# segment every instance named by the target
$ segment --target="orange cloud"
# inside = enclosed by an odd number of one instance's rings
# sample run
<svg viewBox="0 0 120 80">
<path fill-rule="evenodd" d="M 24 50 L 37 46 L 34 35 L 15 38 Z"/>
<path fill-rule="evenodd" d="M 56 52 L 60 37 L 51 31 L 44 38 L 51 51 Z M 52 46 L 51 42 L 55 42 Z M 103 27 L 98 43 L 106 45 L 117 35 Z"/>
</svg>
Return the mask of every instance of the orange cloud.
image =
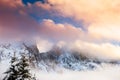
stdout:
<svg viewBox="0 0 120 80">
<path fill-rule="evenodd" d="M 102 39 L 116 40 L 120 41 L 120 36 L 119 38 L 120 32 L 120 24 L 112 24 L 110 23 L 106 24 L 102 23 L 104 24 L 91 24 L 93 25 L 89 26 L 88 31 L 89 31 L 89 35 L 91 35 L 96 38 L 99 39 L 104 38 Z"/>
<path fill-rule="evenodd" d="M 53 38 L 60 39 L 83 39 L 87 40 L 102 39 L 116 40 L 120 41 L 119 35 L 120 25 L 119 20 L 120 22 L 120 15 L 119 17 L 120 11 L 119 7 L 120 5 L 120 1 L 118 0 L 75 0 L 77 1 L 71 0 L 48 0 L 48 3 L 46 3 L 42 4 L 41 2 L 37 2 L 33 4 L 28 4 L 28 6 L 25 6 L 23 5 L 21 0 L 0 0 L 0 31 L 0 36 L 2 36 L 4 34 L 8 35 L 9 34 L 13 35 L 15 34 L 19 34 L 23 33 L 29 35 L 29 32 L 35 32 L 33 31 L 40 33 L 40 35 Z M 47 15 L 48 16 L 52 16 L 56 15 L 60 16 L 61 15 L 65 17 L 70 17 L 78 21 L 80 20 L 84 20 L 84 27 L 87 31 L 86 32 L 81 29 L 82 28 L 76 28 L 75 26 L 65 23 L 67 24 L 57 24 L 50 20 L 43 21 L 39 26 L 39 22 L 35 21 L 33 17 L 29 16 L 29 14 L 34 14 L 39 17 Z M 48 12 L 47 13 L 47 14 L 44 13 Z M 37 31 L 39 30 L 40 32 Z"/>
<path fill-rule="evenodd" d="M 79 40 L 76 41 L 71 43 L 70 45 L 68 44 L 69 49 L 79 52 L 81 54 L 86 55 L 92 58 L 100 59 L 105 60 L 120 60 L 120 46 L 116 46 L 110 43 L 103 43 L 99 44 L 95 43 L 87 42 Z"/>
<path fill-rule="evenodd" d="M 111 19 L 115 18 L 113 19 L 115 19 L 119 17 L 120 18 L 118 15 L 119 15 L 120 11 L 119 7 L 120 5 L 120 1 L 118 0 L 113 0 L 115 1 L 111 0 L 75 0 L 77 1 L 71 0 L 56 0 L 58 1 L 52 0 L 48 0 L 48 2 L 54 6 L 54 8 L 64 16 L 74 17 L 74 18 L 78 20 L 83 19 L 87 22 L 90 21 L 102 21 L 106 20 L 104 21 Z M 110 20 L 112 21 L 114 20 Z"/>
<path fill-rule="evenodd" d="M 80 20 L 84 20 L 85 24 L 85 27 L 88 31 L 89 35 L 94 37 L 97 38 L 102 39 L 119 40 L 120 42 L 120 38 L 118 38 L 119 34 L 120 26 L 120 1 L 118 0 L 74 0 L 76 1 L 72 0 L 48 0 L 49 4 L 52 4 L 54 8 L 54 10 L 55 10 L 60 14 L 65 17 L 69 17 L 74 18 L 74 19 L 79 21 Z M 90 25 L 86 27 L 86 24 L 88 24 Z"/>
<path fill-rule="evenodd" d="M 82 28 L 77 28 L 69 24 L 57 24 L 52 21 L 53 20 L 46 19 L 44 20 L 43 21 L 40 25 L 40 30 L 39 28 L 40 32 L 39 30 L 40 34 L 41 34 L 52 39 L 53 37 L 53 39 L 62 40 L 60 39 L 67 40 L 72 40 L 77 39 L 84 36 L 84 32 L 80 29 Z"/>
</svg>

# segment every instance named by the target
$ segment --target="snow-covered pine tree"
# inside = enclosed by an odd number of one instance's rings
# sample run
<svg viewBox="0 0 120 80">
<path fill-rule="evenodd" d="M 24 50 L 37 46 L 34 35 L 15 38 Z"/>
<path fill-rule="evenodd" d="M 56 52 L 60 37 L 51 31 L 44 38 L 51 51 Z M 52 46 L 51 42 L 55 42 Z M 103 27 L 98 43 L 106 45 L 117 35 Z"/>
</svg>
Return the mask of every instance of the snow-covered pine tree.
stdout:
<svg viewBox="0 0 120 80">
<path fill-rule="evenodd" d="M 11 64 L 9 69 L 7 69 L 9 70 L 4 73 L 7 74 L 3 80 L 17 80 L 19 72 L 17 69 L 17 65 L 16 67 L 17 61 L 18 60 L 15 56 L 15 55 L 14 53 L 14 57 L 11 58 L 11 63 L 10 61 Z"/>
<path fill-rule="evenodd" d="M 14 56 L 15 57 L 12 57 L 11 61 L 11 65 L 8 71 L 5 72 L 5 74 L 7 74 L 3 80 L 36 80 L 34 76 L 33 78 L 30 73 L 29 65 L 29 61 L 28 60 L 25 56 L 26 55 L 22 55 L 20 59 L 18 59 Z"/>
<path fill-rule="evenodd" d="M 18 66 L 19 74 L 19 80 L 33 80 L 33 78 L 31 76 L 29 67 L 29 63 L 27 62 L 29 62 L 27 58 L 26 59 L 25 55 L 22 55 L 22 56 L 18 65 L 20 66 Z"/>
</svg>

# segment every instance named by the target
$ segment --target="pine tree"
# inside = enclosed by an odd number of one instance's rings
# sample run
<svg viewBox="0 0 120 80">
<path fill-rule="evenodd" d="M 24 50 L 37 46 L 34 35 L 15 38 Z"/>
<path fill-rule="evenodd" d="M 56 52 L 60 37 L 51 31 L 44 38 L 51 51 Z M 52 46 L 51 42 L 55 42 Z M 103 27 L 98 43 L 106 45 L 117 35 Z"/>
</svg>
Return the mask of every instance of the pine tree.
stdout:
<svg viewBox="0 0 120 80">
<path fill-rule="evenodd" d="M 17 66 L 16 65 L 17 59 L 14 55 L 14 57 L 12 57 L 11 61 L 11 65 L 8 71 L 5 72 L 5 74 L 7 74 L 3 80 L 16 80 L 18 77 L 18 73 L 19 73 L 17 69 L 16 70 Z"/>
<path fill-rule="evenodd" d="M 14 56 L 15 57 L 12 57 L 11 61 L 11 65 L 8 71 L 5 72 L 5 74 L 7 74 L 3 80 L 36 80 L 34 76 L 33 78 L 30 73 L 29 65 L 29 61 L 28 60 L 25 56 L 26 55 L 22 55 L 20 59 L 18 59 Z"/>
<path fill-rule="evenodd" d="M 29 71 L 30 71 L 29 66 L 28 59 L 24 56 L 26 55 L 22 55 L 22 59 L 21 57 L 19 64 L 18 63 L 19 67 L 18 66 L 19 74 L 20 75 L 19 78 L 21 80 L 25 80 L 25 79 L 29 80 L 33 80 L 32 79 L 31 75 Z"/>
</svg>

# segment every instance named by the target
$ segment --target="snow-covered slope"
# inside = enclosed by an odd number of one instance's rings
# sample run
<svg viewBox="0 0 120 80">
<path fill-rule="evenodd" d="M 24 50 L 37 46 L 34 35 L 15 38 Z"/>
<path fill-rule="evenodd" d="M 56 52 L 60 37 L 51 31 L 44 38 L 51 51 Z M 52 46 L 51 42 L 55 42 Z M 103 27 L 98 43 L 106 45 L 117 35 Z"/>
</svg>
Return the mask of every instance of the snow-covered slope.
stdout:
<svg viewBox="0 0 120 80">
<path fill-rule="evenodd" d="M 35 45 L 29 46 L 24 45 L 21 43 L 19 43 L 15 44 L 11 43 L 9 44 L 1 44 L 0 47 L 0 61 L 3 62 L 5 60 L 10 61 L 10 57 L 14 55 L 14 53 L 15 53 L 17 57 L 21 57 L 19 56 L 23 53 L 27 54 L 28 58 L 29 56 L 31 60 L 31 65 L 41 70 L 48 72 L 53 71 L 57 71 L 61 69 L 67 69 L 75 71 L 87 70 L 91 70 L 101 67 L 101 65 L 105 62 L 97 61 L 99 60 L 94 60 L 73 52 L 66 51 L 62 49 L 53 49 L 48 52 L 43 53 L 39 53 L 37 47 Z M 110 63 L 106 63 L 104 64 L 108 64 Z"/>
<path fill-rule="evenodd" d="M 19 53 L 27 53 L 27 52 L 24 47 L 23 47 L 17 43 L 18 44 L 8 43 L 10 44 L 6 43 L 7 44 L 0 44 L 0 61 L 8 59 L 12 58 L 10 57 L 14 55 L 14 52 L 18 58 L 20 55 Z"/>
<path fill-rule="evenodd" d="M 4 74 L 3 74 L 8 68 L 10 64 L 9 62 L 12 56 L 16 53 L 16 57 L 18 57 L 19 58 L 22 53 L 23 53 L 27 54 L 25 55 L 31 58 L 29 59 L 32 59 L 30 63 L 34 63 L 35 64 L 31 64 L 32 69 L 31 70 L 31 71 L 34 76 L 35 73 L 37 80 L 50 80 L 48 79 L 55 80 L 119 80 L 120 77 L 119 76 L 120 71 L 119 64 L 118 65 L 115 61 L 113 65 L 113 63 L 100 61 L 95 59 L 91 59 L 85 56 L 79 54 L 75 52 L 70 52 L 63 49 L 58 49 L 53 48 L 53 49 L 47 52 L 41 53 L 39 53 L 37 47 L 34 45 L 29 46 L 22 43 L 11 43 L 7 44 L 1 44 L 0 47 L 0 80 L 4 78 Z M 35 65 L 34 67 L 32 66 Z M 36 57 L 38 58 L 35 58 Z"/>
</svg>

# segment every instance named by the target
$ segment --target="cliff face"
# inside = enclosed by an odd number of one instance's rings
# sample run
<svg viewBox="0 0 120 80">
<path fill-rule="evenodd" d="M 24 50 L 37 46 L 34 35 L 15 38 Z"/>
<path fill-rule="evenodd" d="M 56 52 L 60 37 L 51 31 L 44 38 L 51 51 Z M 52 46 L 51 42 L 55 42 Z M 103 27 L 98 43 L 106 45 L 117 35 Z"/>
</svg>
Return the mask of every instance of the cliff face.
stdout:
<svg viewBox="0 0 120 80">
<path fill-rule="evenodd" d="M 57 48 L 57 47 L 52 49 L 52 50 L 49 51 L 44 53 L 39 53 L 39 51 L 36 45 L 32 45 L 28 46 L 28 45 L 22 43 L 18 48 L 18 44 L 17 46 L 12 44 L 8 44 L 0 45 L 0 60 L 1 62 L 5 60 L 8 60 L 9 62 L 10 57 L 14 55 L 14 52 L 18 58 L 19 58 L 21 54 L 25 53 L 29 58 L 30 63 L 32 67 L 42 69 L 40 70 L 48 71 L 46 72 L 51 71 L 55 71 L 61 68 L 63 69 L 76 70 L 78 71 L 83 70 L 92 70 L 97 68 L 101 66 L 102 62 L 103 63 L 105 62 L 99 61 L 94 59 L 94 60 L 82 55 L 75 52 L 70 52 L 63 49 Z"/>
<path fill-rule="evenodd" d="M 36 45 L 33 45 L 29 46 L 25 44 L 23 44 L 18 47 L 18 45 L 14 44 L 16 45 L 12 44 L 5 44 L 3 45 L 4 44 L 0 45 L 0 60 L 2 61 L 7 59 L 9 60 L 14 54 L 15 53 L 18 58 L 19 58 L 21 54 L 25 53 L 27 57 L 28 56 L 29 57 L 31 66 L 34 67 L 35 67 L 49 71 L 47 70 L 53 70 L 58 67 L 62 67 L 68 69 L 74 70 L 78 70 L 93 69 L 97 67 L 97 63 L 93 62 L 93 61 L 86 58 L 83 59 L 81 56 L 81 55 L 76 54 L 72 53 L 69 53 L 63 50 L 58 48 L 54 48 L 48 52 L 44 53 L 39 53 L 39 51 Z"/>
</svg>

